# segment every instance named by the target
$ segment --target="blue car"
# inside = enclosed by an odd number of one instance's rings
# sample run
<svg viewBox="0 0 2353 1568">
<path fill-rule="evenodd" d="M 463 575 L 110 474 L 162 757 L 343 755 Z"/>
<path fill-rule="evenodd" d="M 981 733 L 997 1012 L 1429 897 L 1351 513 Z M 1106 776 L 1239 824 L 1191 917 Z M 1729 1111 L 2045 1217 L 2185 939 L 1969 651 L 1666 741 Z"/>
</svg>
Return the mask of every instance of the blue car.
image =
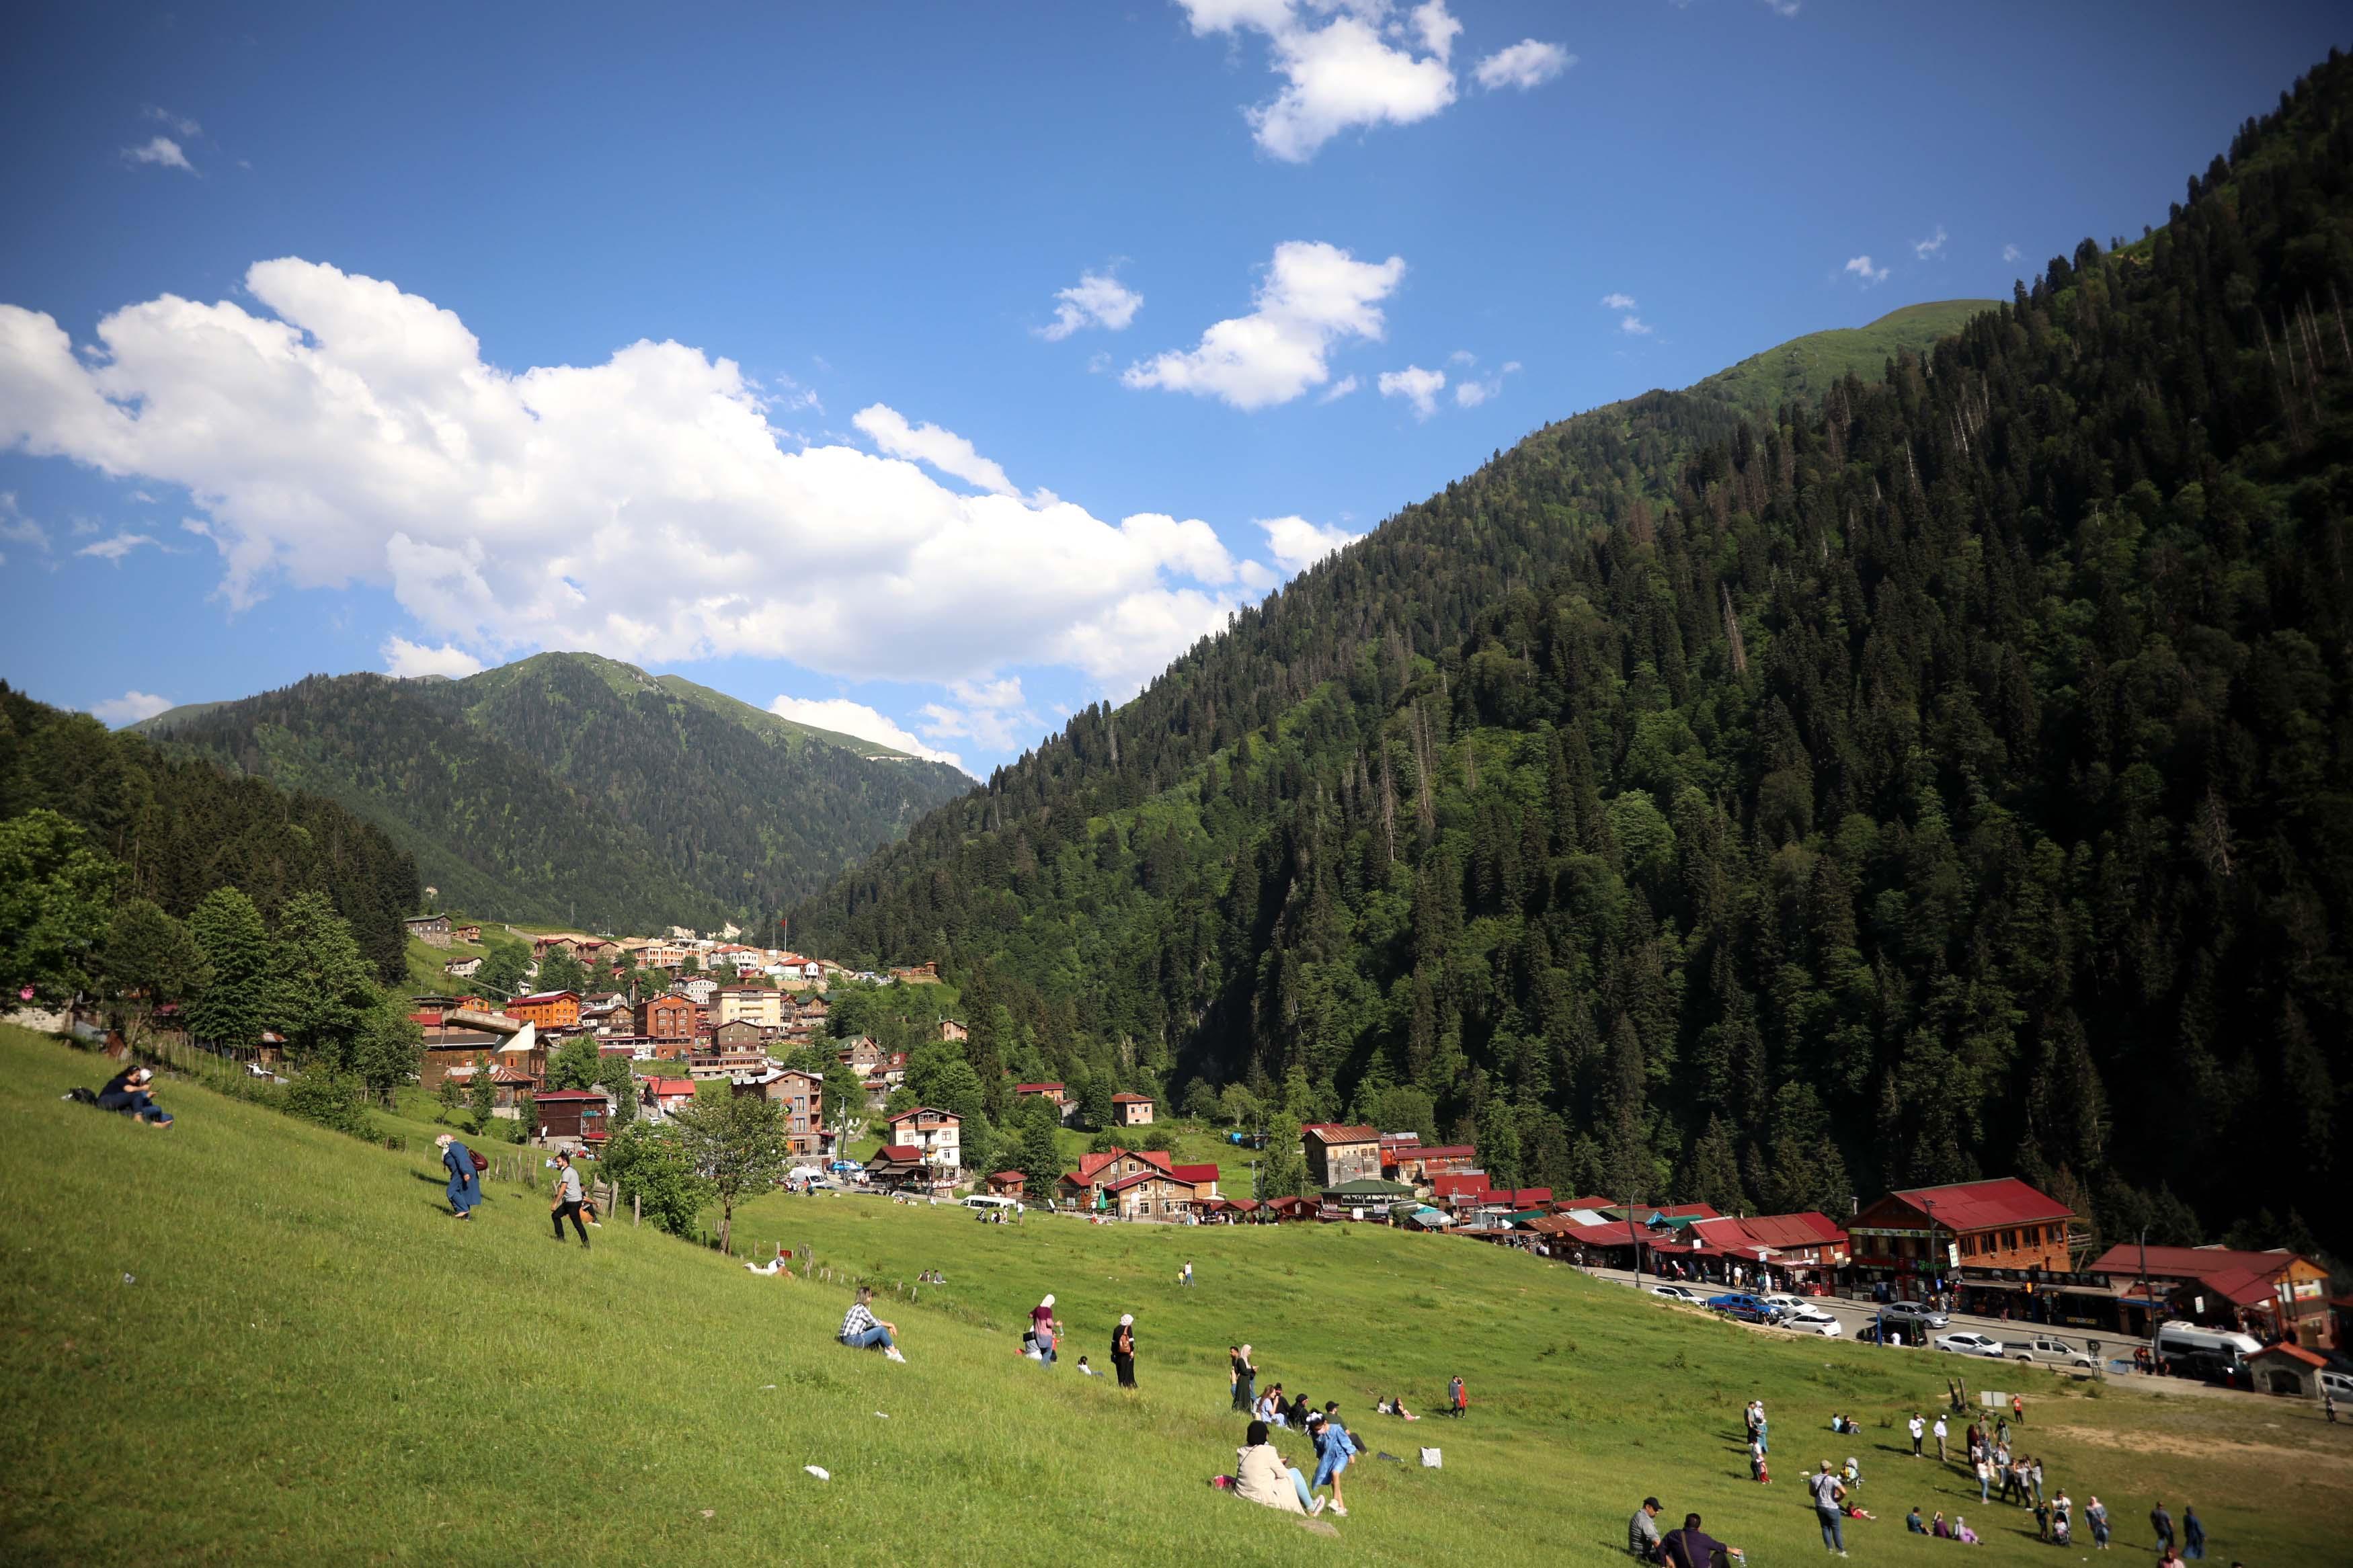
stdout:
<svg viewBox="0 0 2353 1568">
<path fill-rule="evenodd" d="M 1751 1294 L 1736 1292 L 1715 1296 L 1704 1303 L 1709 1310 L 1718 1311 L 1741 1321 L 1768 1324 L 1778 1323 L 1783 1314 L 1779 1308 Z"/>
</svg>

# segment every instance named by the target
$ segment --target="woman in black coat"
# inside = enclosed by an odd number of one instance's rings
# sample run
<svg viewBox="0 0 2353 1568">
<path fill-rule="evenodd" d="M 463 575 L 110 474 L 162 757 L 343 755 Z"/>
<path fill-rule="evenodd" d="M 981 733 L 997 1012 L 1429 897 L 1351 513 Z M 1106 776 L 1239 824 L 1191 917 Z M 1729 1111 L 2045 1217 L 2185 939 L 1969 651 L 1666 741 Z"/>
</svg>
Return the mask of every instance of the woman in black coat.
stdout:
<svg viewBox="0 0 2353 1568">
<path fill-rule="evenodd" d="M 1132 1313 L 1122 1316 L 1113 1336 L 1111 1351 L 1120 1387 L 1132 1389 L 1136 1387 L 1134 1377 L 1134 1348 Z"/>
</svg>

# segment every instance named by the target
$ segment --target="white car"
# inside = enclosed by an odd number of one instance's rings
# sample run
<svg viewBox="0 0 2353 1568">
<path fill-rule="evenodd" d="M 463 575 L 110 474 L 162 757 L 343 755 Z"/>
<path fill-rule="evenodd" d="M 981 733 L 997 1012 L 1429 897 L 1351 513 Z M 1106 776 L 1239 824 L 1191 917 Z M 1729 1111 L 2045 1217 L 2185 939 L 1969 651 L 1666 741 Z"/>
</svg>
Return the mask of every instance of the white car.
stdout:
<svg viewBox="0 0 2353 1568">
<path fill-rule="evenodd" d="M 2001 1342 L 1979 1333 L 1966 1331 L 1957 1331 L 1937 1337 L 1934 1342 L 1936 1348 L 1942 1351 L 2000 1359 L 2005 1356 L 2005 1348 Z"/>
<path fill-rule="evenodd" d="M 1781 1326 L 1798 1331 L 1827 1337 L 1840 1337 L 1844 1332 L 1841 1321 L 1831 1314 L 1818 1308 L 1799 1304 L 1785 1308 Z"/>
<path fill-rule="evenodd" d="M 1700 1293 L 1684 1286 L 1671 1284 L 1652 1286 L 1651 1293 L 1672 1300 L 1696 1304 L 1704 1300 Z"/>
<path fill-rule="evenodd" d="M 1786 1313 L 1793 1313 L 1809 1309 L 1804 1299 L 1785 1293 L 1763 1294 L 1759 1299 L 1767 1304 L 1778 1308 Z"/>
</svg>

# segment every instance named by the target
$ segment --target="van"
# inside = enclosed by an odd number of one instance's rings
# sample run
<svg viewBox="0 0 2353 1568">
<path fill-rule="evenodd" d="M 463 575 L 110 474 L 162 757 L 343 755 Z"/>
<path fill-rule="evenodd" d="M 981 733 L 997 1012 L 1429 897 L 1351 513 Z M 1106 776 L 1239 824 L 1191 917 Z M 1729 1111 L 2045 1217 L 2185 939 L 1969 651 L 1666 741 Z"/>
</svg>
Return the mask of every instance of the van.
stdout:
<svg viewBox="0 0 2353 1568">
<path fill-rule="evenodd" d="M 2157 1360 L 2179 1373 L 2200 1377 L 2221 1378 L 2243 1373 L 2244 1357 L 2261 1349 L 2259 1342 L 2246 1334 L 2169 1322 L 2159 1327 L 2152 1346 Z"/>
<path fill-rule="evenodd" d="M 976 1194 L 968 1195 L 963 1201 L 964 1206 L 983 1214 L 994 1211 L 1010 1211 L 1017 1206 L 1013 1200 L 989 1195 Z"/>
<path fill-rule="evenodd" d="M 2323 1369 L 2316 1373 L 2317 1385 L 2321 1391 L 2334 1396 L 2338 1402 L 2353 1400 L 2353 1373 L 2333 1369 Z"/>
</svg>

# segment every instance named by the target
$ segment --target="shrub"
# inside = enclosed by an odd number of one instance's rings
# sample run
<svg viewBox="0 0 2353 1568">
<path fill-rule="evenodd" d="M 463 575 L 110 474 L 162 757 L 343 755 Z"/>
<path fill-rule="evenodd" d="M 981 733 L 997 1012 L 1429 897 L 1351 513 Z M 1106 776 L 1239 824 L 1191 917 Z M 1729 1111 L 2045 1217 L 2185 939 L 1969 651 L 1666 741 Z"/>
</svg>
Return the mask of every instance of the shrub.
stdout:
<svg viewBox="0 0 2353 1568">
<path fill-rule="evenodd" d="M 356 1079 L 315 1067 L 300 1073 L 284 1089 L 282 1107 L 289 1113 L 353 1136 L 372 1139 L 375 1136 L 373 1123 L 366 1112 L 364 1085 Z"/>
</svg>

